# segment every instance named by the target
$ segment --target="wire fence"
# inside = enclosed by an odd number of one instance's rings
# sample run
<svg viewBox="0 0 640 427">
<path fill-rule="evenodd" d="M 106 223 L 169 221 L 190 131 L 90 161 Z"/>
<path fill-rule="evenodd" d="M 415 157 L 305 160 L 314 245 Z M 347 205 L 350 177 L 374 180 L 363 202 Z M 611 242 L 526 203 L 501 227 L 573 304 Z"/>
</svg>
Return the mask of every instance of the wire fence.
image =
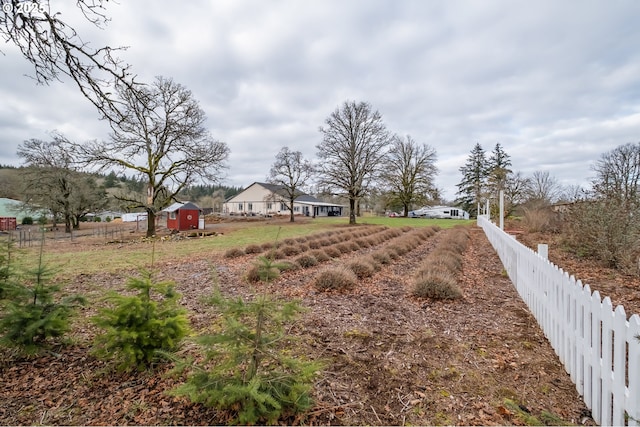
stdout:
<svg viewBox="0 0 640 427">
<path fill-rule="evenodd" d="M 119 225 L 106 225 L 88 229 L 72 230 L 68 234 L 64 229 L 59 227 L 51 228 L 35 226 L 23 226 L 18 229 L 6 232 L 8 239 L 21 248 L 34 246 L 54 244 L 61 242 L 73 242 L 80 238 L 92 237 L 95 238 L 101 238 L 105 241 L 110 241 L 123 240 L 126 234 L 130 233 L 130 228 Z"/>
</svg>

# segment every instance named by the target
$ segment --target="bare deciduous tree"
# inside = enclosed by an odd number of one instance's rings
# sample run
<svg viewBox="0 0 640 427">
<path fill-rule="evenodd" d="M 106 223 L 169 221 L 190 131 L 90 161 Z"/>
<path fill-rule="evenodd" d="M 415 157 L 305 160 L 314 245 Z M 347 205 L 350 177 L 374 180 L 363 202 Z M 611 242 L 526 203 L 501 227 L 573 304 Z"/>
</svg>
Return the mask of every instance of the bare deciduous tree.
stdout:
<svg viewBox="0 0 640 427">
<path fill-rule="evenodd" d="M 101 170 L 113 169 L 131 170 L 147 182 L 147 195 L 121 197 L 131 208 L 144 208 L 148 215 L 147 237 L 155 235 L 155 214 L 175 200 L 176 195 L 190 184 L 199 179 L 215 182 L 220 180 L 220 174 L 225 167 L 229 151 L 228 146 L 224 143 L 213 139 L 205 126 L 205 114 L 188 89 L 170 79 L 159 77 L 152 84 L 133 92 L 127 87 L 119 87 L 119 95 L 126 107 L 122 121 L 110 122 L 112 131 L 109 141 L 95 141 L 77 145 L 76 150 L 83 164 L 99 166 Z"/>
<path fill-rule="evenodd" d="M 535 171 L 529 180 L 529 184 L 527 190 L 527 197 L 531 202 L 535 202 L 539 204 L 547 205 L 556 202 L 559 198 L 562 191 L 562 188 L 555 177 L 551 176 L 548 171 Z"/>
<path fill-rule="evenodd" d="M 301 151 L 292 151 L 287 147 L 283 147 L 276 156 L 276 160 L 272 166 L 269 173 L 268 182 L 272 184 L 280 186 L 286 198 L 287 205 L 290 212 L 290 222 L 294 222 L 294 201 L 300 196 L 301 192 L 313 175 L 314 169 L 311 162 L 303 158 Z"/>
<path fill-rule="evenodd" d="M 319 185 L 328 189 L 336 190 L 348 198 L 350 207 L 350 224 L 356 224 L 356 207 L 376 169 L 381 165 L 390 137 L 379 111 L 373 111 L 369 103 L 362 102 L 346 101 L 343 105 L 335 110 L 325 121 L 325 125 L 319 129 L 323 136 L 322 142 L 316 146 L 320 160 L 319 173 Z"/>
<path fill-rule="evenodd" d="M 91 176 L 83 174 L 76 170 L 71 148 L 73 144 L 60 134 L 54 134 L 53 141 L 47 142 L 35 139 L 27 140 L 18 147 L 17 155 L 23 159 L 26 167 L 22 173 L 23 183 L 23 200 L 28 206 L 48 209 L 55 216 L 60 213 L 64 219 L 66 232 L 71 232 L 72 228 L 78 228 L 80 217 L 94 210 L 104 208 L 107 199 L 104 190 L 97 188 L 95 181 Z"/>
<path fill-rule="evenodd" d="M 403 206 L 403 216 L 407 216 L 412 203 L 425 203 L 434 192 L 434 179 L 438 171 L 435 163 L 437 158 L 436 149 L 426 144 L 419 145 L 408 134 L 405 139 L 395 135 L 391 141 L 391 147 L 386 155 L 380 178 L 384 184 L 393 202 Z"/>
<path fill-rule="evenodd" d="M 51 2 L 47 0 L 24 1 L 20 0 L 4 0 L 0 18 L 0 34 L 6 40 L 19 48 L 24 58 L 34 66 L 34 79 L 40 84 L 47 84 L 64 76 L 71 78 L 76 84 L 84 96 L 98 109 L 103 118 L 115 121 L 122 120 L 122 107 L 112 90 L 115 84 L 134 90 L 137 84 L 129 66 L 120 61 L 114 54 L 124 47 L 113 48 L 108 46 L 94 48 L 81 38 L 71 23 L 63 21 L 61 11 L 52 10 Z M 108 21 L 105 6 L 108 0 L 77 0 L 76 4 L 86 20 L 98 27 L 103 27 Z"/>
</svg>

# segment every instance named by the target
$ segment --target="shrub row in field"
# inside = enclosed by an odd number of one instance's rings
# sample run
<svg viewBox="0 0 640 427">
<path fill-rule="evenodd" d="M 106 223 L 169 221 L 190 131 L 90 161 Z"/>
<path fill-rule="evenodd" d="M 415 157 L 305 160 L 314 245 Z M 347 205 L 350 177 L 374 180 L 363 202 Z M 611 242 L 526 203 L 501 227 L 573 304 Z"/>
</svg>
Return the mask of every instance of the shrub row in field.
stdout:
<svg viewBox="0 0 640 427">
<path fill-rule="evenodd" d="M 356 228 L 347 230 L 333 230 L 295 238 L 287 238 L 280 242 L 266 242 L 260 245 L 256 244 L 252 244 L 248 245 L 244 248 L 231 248 L 225 252 L 225 258 L 233 258 L 249 254 L 267 254 L 277 259 L 281 259 L 307 251 L 311 249 L 317 249 L 358 238 L 362 238 L 388 229 L 388 227 L 374 226 L 360 226 Z"/>
<path fill-rule="evenodd" d="M 316 289 L 323 291 L 328 290 L 348 290 L 354 288 L 359 280 L 372 276 L 385 265 L 402 256 L 414 249 L 427 239 L 435 234 L 440 229 L 437 227 L 413 229 L 410 228 L 406 229 L 407 234 L 402 234 L 402 230 L 399 230 L 400 234 L 394 233 L 394 237 L 390 238 L 391 242 L 371 252 L 356 258 L 341 266 L 328 268 L 321 271 L 315 277 L 313 282 Z"/>
<path fill-rule="evenodd" d="M 458 284 L 458 278 L 462 270 L 463 262 L 463 254 L 468 244 L 469 238 L 469 230 L 464 227 L 456 227 L 448 230 L 434 250 L 422 262 L 414 277 L 414 287 L 413 294 L 418 297 L 440 299 L 456 299 L 462 297 L 462 292 Z"/>
</svg>

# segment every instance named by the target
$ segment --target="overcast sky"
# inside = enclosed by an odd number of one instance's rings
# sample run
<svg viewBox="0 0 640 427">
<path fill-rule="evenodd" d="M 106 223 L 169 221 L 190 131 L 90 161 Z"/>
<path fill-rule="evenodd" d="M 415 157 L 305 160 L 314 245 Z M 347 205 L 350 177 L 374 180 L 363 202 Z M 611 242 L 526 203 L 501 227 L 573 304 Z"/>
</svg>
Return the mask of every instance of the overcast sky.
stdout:
<svg viewBox="0 0 640 427">
<path fill-rule="evenodd" d="M 436 183 L 451 200 L 462 177 L 459 171 L 477 142 L 489 153 L 498 142 L 511 157 L 513 170 L 529 176 L 535 171 L 547 171 L 565 185 L 587 185 L 593 174 L 589 167 L 604 153 L 626 143 L 640 141 L 640 6 L 639 0 L 579 1 L 338 0 L 289 1 L 241 0 L 140 1 L 122 0 L 106 4 L 112 20 L 104 30 L 91 27 L 70 8 L 63 15 L 91 45 L 130 46 L 122 56 L 142 81 L 151 82 L 155 76 L 170 77 L 190 89 L 206 113 L 212 136 L 228 144 L 231 151 L 225 184 L 243 187 L 265 179 L 277 153 L 284 145 L 314 161 L 321 136 L 318 130 L 330 113 L 346 100 L 366 101 L 381 113 L 388 130 L 436 148 L 439 172 Z M 12 45 L 2 44 L 0 91 L 0 164 L 20 165 L 15 148 L 27 138 L 47 139 L 54 129 L 77 141 L 108 138 L 108 128 L 70 81 L 41 87 L 24 75 L 33 71 Z"/>
</svg>

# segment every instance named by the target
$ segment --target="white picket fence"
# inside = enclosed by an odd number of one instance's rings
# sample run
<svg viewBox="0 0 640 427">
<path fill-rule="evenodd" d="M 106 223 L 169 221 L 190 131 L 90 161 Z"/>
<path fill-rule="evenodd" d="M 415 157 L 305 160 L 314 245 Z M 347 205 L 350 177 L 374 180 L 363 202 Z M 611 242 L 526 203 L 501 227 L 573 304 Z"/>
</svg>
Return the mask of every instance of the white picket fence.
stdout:
<svg viewBox="0 0 640 427">
<path fill-rule="evenodd" d="M 640 426 L 640 340 L 640 316 L 636 313 L 628 319 L 623 306 L 613 307 L 609 296 L 602 299 L 598 291 L 592 293 L 589 285 L 585 285 L 503 231 L 484 216 L 479 216 L 478 223 L 497 252 L 510 279 L 538 322 L 585 402 L 596 422 L 604 426 Z"/>
</svg>

